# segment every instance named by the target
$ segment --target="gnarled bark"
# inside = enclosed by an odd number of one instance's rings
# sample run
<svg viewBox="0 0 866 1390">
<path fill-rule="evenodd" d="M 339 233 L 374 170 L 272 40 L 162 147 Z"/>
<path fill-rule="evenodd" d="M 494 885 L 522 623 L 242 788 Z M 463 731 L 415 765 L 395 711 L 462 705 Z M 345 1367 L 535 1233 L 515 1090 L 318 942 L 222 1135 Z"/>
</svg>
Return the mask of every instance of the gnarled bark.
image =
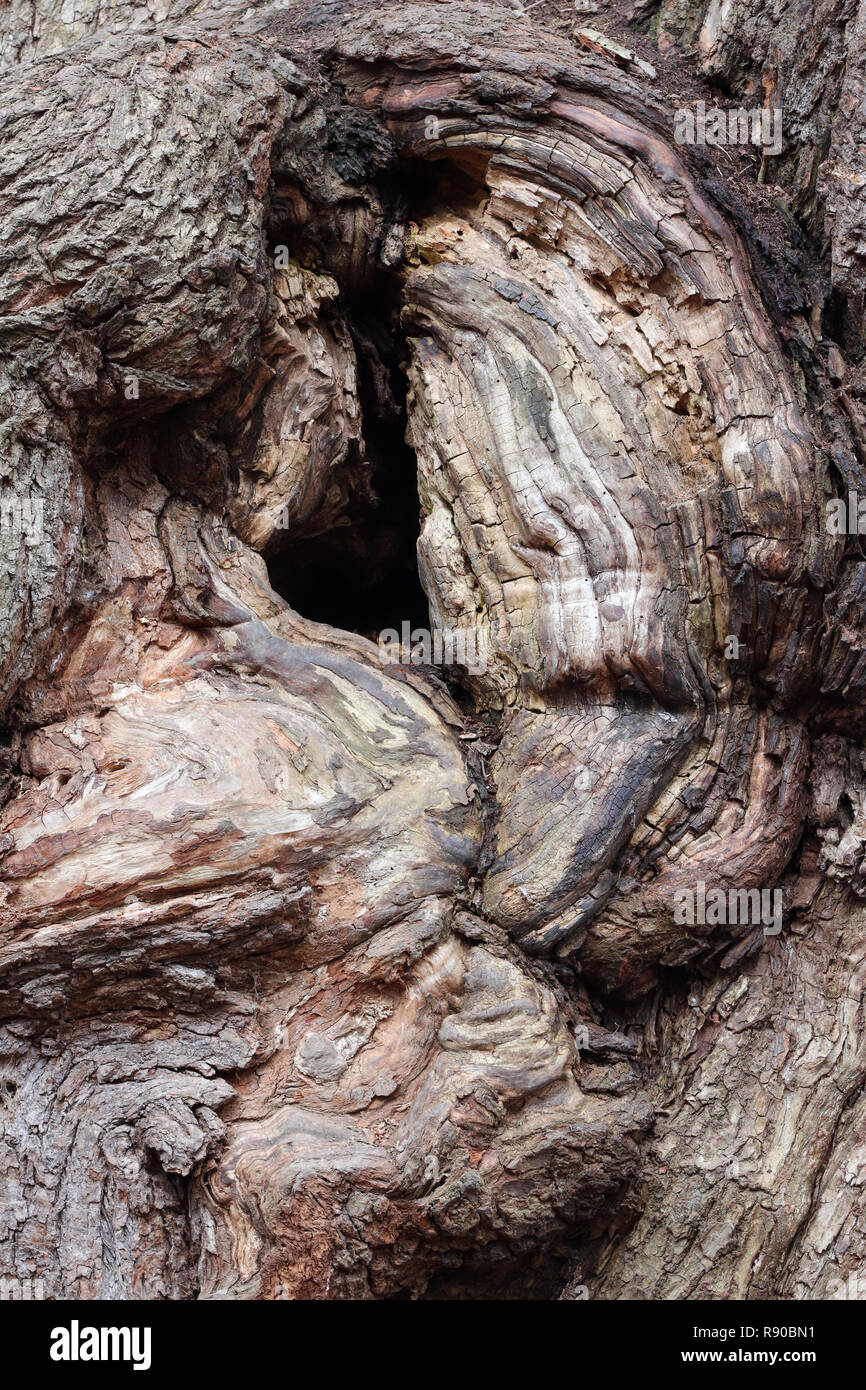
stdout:
<svg viewBox="0 0 866 1390">
<path fill-rule="evenodd" d="M 790 188 L 789 245 L 769 245 L 753 217 L 672 137 L 672 114 L 646 67 L 499 4 L 324 2 L 290 6 L 39 8 L 38 30 L 16 4 L 2 18 L 6 137 L 0 156 L 0 383 L 5 415 L 0 501 L 0 699 L 8 735 L 0 766 L 0 1168 L 5 1182 L 0 1267 L 56 1296 L 189 1298 L 550 1297 L 833 1297 L 862 1266 L 863 918 L 863 566 L 850 542 L 826 528 L 826 499 L 864 480 L 862 411 L 851 326 L 859 297 L 860 195 L 828 196 L 833 236 L 823 252 L 790 230 L 815 211 Z M 389 613 L 415 601 L 398 586 L 412 510 L 394 516 L 409 468 L 418 470 L 418 567 L 433 627 L 456 640 L 448 684 L 378 637 L 374 600 L 356 631 L 290 606 L 296 574 L 318 550 L 323 573 L 343 550 L 362 599 L 389 589 Z M 683 921 L 676 903 L 699 883 L 708 894 L 784 893 L 785 921 Z M 862 56 L 854 30 L 814 71 L 853 93 Z M 828 342 L 807 289 L 832 284 L 842 342 Z M 686 45 L 692 29 L 666 7 L 658 33 Z M 778 295 L 778 263 L 796 259 L 796 292 Z M 818 159 L 812 127 L 793 127 L 803 160 Z M 848 106 L 835 160 L 858 138 Z M 767 62 L 759 14 L 747 61 Z"/>
</svg>

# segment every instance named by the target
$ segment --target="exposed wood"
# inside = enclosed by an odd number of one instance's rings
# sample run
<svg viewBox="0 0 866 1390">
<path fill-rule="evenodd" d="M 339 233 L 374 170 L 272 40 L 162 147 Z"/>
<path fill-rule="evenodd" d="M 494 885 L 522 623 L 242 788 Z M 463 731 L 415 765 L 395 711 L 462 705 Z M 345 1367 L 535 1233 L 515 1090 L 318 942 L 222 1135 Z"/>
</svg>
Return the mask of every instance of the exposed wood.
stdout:
<svg viewBox="0 0 866 1390">
<path fill-rule="evenodd" d="M 852 17 L 845 46 L 796 59 L 841 107 L 831 146 L 794 121 L 778 177 L 776 239 L 750 203 L 679 144 L 640 29 L 626 46 L 618 12 L 545 28 L 513 6 L 452 1 L 189 7 L 60 7 L 14 0 L 0 21 L 4 138 L 0 152 L 0 705 L 6 735 L 0 749 L 0 1272 L 76 1298 L 644 1297 L 828 1297 L 862 1266 L 866 808 L 863 567 L 855 539 L 827 528 L 827 500 L 866 484 L 864 390 L 855 312 L 862 301 L 863 198 L 854 168 L 864 46 Z M 418 567 L 434 628 L 457 642 L 449 681 L 378 641 L 374 612 L 359 632 L 295 611 L 271 583 L 321 544 L 378 563 L 374 535 L 402 467 L 418 469 Z M 658 72 L 700 27 L 698 70 L 766 75 L 765 15 L 732 56 L 728 11 L 662 6 Z M 776 920 L 683 918 L 677 903 L 699 886 L 703 896 L 780 894 Z M 384 559 L 416 516 L 390 517 Z M 827 245 L 805 242 L 822 206 Z"/>
</svg>

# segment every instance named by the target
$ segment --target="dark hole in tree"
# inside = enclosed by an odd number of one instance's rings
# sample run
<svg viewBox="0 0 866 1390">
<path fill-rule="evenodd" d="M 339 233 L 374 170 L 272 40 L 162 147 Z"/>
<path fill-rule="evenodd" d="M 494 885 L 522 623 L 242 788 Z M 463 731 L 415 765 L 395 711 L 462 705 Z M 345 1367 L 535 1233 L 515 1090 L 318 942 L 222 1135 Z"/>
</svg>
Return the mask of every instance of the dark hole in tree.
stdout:
<svg viewBox="0 0 866 1390">
<path fill-rule="evenodd" d="M 359 389 L 375 504 L 324 535 L 290 542 L 267 559 L 272 586 L 301 616 L 375 639 L 384 629 L 430 628 L 429 606 L 419 579 L 416 548 L 420 525 L 416 458 L 406 442 L 408 345 L 399 326 L 402 287 L 399 275 L 380 272 L 363 290 L 345 291 L 339 307 L 353 333 L 358 361 Z M 479 205 L 487 196 L 483 175 L 486 158 L 468 150 L 463 168 L 451 158 L 429 161 L 402 159 L 392 187 L 382 189 L 383 200 L 400 220 L 420 221 L 442 207 L 460 215 Z M 288 233 L 280 234 L 300 260 L 317 263 L 317 252 Z"/>
<path fill-rule="evenodd" d="M 858 361 L 861 355 L 860 342 L 860 328 L 863 304 L 862 299 L 859 305 L 854 301 L 855 308 L 839 290 L 835 289 L 830 292 L 825 301 L 823 317 L 823 327 L 825 336 L 836 341 L 850 361 Z"/>
<path fill-rule="evenodd" d="M 415 454 L 406 443 L 406 343 L 393 325 L 397 308 L 395 288 L 384 278 L 371 294 L 355 298 L 345 311 L 353 334 L 358 360 L 359 389 L 374 502 L 324 535 L 296 541 L 267 560 L 272 587 L 303 617 L 376 639 L 381 631 L 409 622 L 414 627 L 429 627 L 428 603 L 419 579 L 416 548 L 421 523 Z"/>
</svg>

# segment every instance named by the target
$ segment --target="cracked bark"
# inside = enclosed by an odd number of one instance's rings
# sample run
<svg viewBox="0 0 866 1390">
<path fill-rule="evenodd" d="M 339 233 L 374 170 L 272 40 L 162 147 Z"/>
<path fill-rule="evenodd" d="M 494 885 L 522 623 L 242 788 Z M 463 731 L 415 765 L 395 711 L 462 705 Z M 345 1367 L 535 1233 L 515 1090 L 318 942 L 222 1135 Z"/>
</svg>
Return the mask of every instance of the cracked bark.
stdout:
<svg viewBox="0 0 866 1390">
<path fill-rule="evenodd" d="M 634 1297 L 845 1297 L 864 1260 L 864 821 L 862 560 L 824 521 L 827 498 L 863 484 L 858 182 L 835 180 L 823 243 L 798 180 L 813 165 L 819 191 L 857 145 L 856 106 L 846 96 L 830 167 L 807 121 L 776 171 L 777 239 L 672 138 L 672 110 L 643 68 L 585 46 L 508 6 L 328 4 L 63 10 L 14 4 L 2 13 L 4 140 L 0 160 L 0 390 L 3 400 L 0 555 L 0 1077 L 1 1269 L 56 1296 L 141 1298 Z M 434 627 L 460 636 L 486 657 L 449 673 L 381 659 L 372 594 L 395 586 L 411 515 L 387 515 L 404 428 L 418 473 L 418 566 Z M 274 576 L 348 555 L 367 620 L 343 626 L 291 608 Z M 675 895 L 699 883 L 726 892 L 781 888 L 786 929 L 678 922 Z M 857 91 L 863 51 L 853 19 L 841 44 L 812 59 L 825 96 Z M 735 60 L 767 72 L 760 11 Z M 692 32 L 665 6 L 657 29 L 668 46 Z"/>
</svg>

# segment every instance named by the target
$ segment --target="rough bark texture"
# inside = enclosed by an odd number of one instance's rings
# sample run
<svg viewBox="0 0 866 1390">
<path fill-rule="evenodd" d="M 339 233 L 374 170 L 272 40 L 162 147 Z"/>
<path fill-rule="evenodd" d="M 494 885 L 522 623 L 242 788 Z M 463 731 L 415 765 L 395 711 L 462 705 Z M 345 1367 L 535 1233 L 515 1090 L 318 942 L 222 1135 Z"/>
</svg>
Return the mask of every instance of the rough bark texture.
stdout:
<svg viewBox="0 0 866 1390">
<path fill-rule="evenodd" d="M 814 1298 L 866 1296 L 866 914 L 866 571 L 856 539 L 827 529 L 826 500 L 866 486 L 864 18 L 849 1 L 827 0 L 803 40 L 798 9 L 731 5 L 594 6 L 592 34 L 573 5 L 425 3 L 153 4 L 15 0 L 0 12 L 3 93 L 0 204 L 0 1273 L 76 1298 Z M 674 108 L 711 93 L 704 80 L 786 113 L 780 156 L 689 150 L 673 141 Z M 415 612 L 406 558 L 414 539 L 430 625 L 459 639 L 448 679 L 376 643 L 377 631 Z M 674 905 L 695 885 L 729 894 L 780 890 L 785 930 L 764 922 L 684 923 Z"/>
</svg>

